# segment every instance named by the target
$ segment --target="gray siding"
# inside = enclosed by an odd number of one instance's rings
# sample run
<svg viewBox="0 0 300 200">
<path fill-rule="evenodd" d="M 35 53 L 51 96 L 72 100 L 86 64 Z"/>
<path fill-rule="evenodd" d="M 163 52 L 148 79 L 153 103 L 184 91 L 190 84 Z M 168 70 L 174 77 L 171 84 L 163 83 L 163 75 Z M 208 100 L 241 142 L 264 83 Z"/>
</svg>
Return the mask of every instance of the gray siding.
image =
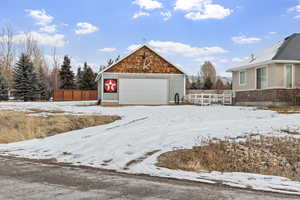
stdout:
<svg viewBox="0 0 300 200">
<path fill-rule="evenodd" d="M 112 94 L 107 93 L 103 93 L 103 97 L 101 97 L 102 91 L 103 90 L 102 83 L 102 79 L 168 79 L 169 87 L 168 91 L 169 91 L 168 97 L 169 101 L 169 103 L 173 103 L 175 94 L 177 93 L 180 95 L 180 99 L 184 97 L 185 87 L 184 85 L 185 75 L 181 74 L 176 75 L 172 74 L 157 74 L 159 75 L 151 74 L 119 74 L 107 73 L 103 73 L 101 78 L 98 83 L 99 87 L 98 89 L 99 93 L 99 98 L 101 98 L 103 103 L 118 103 L 119 99 L 119 93 L 110 93 Z M 119 85 L 119 80 L 118 83 Z M 119 87 L 118 90 L 119 92 Z"/>
</svg>

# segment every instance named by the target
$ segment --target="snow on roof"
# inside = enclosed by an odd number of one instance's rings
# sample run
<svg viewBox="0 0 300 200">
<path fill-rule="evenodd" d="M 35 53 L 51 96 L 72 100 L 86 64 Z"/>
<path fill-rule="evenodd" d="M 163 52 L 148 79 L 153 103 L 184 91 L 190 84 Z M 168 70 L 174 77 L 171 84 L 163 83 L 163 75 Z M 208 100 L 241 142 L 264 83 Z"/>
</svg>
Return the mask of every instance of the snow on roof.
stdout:
<svg viewBox="0 0 300 200">
<path fill-rule="evenodd" d="M 270 48 L 264 50 L 258 53 L 254 54 L 253 54 L 246 60 L 242 62 L 241 62 L 235 67 L 228 70 L 226 71 L 229 72 L 236 71 L 250 68 L 258 64 L 267 62 L 272 60 L 277 53 L 279 49 L 282 45 L 284 42 L 284 40 L 282 40 L 274 45 Z"/>
</svg>

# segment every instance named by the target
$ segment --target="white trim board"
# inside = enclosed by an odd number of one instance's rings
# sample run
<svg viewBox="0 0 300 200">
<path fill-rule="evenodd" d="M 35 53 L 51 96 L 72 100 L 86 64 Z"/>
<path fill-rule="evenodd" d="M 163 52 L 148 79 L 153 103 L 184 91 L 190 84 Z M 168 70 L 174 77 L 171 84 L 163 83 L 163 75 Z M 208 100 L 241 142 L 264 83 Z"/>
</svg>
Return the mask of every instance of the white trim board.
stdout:
<svg viewBox="0 0 300 200">
<path fill-rule="evenodd" d="M 251 64 L 247 65 L 234 68 L 229 68 L 231 69 L 226 70 L 226 72 L 231 72 L 240 71 L 253 68 L 257 67 L 261 65 L 274 64 L 300 64 L 300 60 L 266 60 L 268 61 L 264 61 L 259 63 Z"/>
<path fill-rule="evenodd" d="M 102 103 L 119 103 L 119 100 L 102 100 Z"/>
<path fill-rule="evenodd" d="M 261 89 L 244 89 L 238 90 L 234 90 L 232 91 L 237 92 L 252 91 L 259 91 L 268 90 L 281 89 L 292 90 L 296 88 L 288 88 L 280 86 L 277 87 L 272 87 Z"/>
<path fill-rule="evenodd" d="M 106 72 L 101 73 L 104 75 L 126 75 L 141 76 L 185 76 L 185 74 L 172 74 L 164 73 L 166 74 L 160 73 L 118 73 Z"/>
</svg>

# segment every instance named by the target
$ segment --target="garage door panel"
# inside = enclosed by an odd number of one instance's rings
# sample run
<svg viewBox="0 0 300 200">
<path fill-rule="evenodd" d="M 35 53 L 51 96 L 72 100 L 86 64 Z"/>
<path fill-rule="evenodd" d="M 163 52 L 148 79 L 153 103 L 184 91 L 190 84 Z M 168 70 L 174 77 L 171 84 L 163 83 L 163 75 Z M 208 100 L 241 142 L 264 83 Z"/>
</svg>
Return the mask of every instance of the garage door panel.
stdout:
<svg viewBox="0 0 300 200">
<path fill-rule="evenodd" d="M 143 104 L 149 104 L 153 105 L 158 104 L 167 104 L 168 102 L 168 80 L 166 79 L 120 79 L 119 84 L 119 103 L 122 104 L 136 104 L 134 105 Z"/>
</svg>

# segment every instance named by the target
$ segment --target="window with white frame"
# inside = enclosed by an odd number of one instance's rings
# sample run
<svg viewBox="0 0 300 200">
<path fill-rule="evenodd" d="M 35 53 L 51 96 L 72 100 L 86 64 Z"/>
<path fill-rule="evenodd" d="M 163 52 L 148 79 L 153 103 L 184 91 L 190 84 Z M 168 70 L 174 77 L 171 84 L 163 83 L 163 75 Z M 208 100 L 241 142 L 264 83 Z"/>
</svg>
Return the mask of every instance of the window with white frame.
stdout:
<svg viewBox="0 0 300 200">
<path fill-rule="evenodd" d="M 261 67 L 263 68 L 257 68 L 256 71 L 256 83 L 257 89 L 263 89 L 267 88 L 267 68 L 265 67 Z"/>
<path fill-rule="evenodd" d="M 292 64 L 289 64 L 285 65 L 285 83 L 287 88 L 292 88 L 293 86 L 293 66 Z"/>
<path fill-rule="evenodd" d="M 246 84 L 246 72 L 244 71 L 240 72 L 239 73 L 239 84 L 242 85 Z"/>
</svg>

